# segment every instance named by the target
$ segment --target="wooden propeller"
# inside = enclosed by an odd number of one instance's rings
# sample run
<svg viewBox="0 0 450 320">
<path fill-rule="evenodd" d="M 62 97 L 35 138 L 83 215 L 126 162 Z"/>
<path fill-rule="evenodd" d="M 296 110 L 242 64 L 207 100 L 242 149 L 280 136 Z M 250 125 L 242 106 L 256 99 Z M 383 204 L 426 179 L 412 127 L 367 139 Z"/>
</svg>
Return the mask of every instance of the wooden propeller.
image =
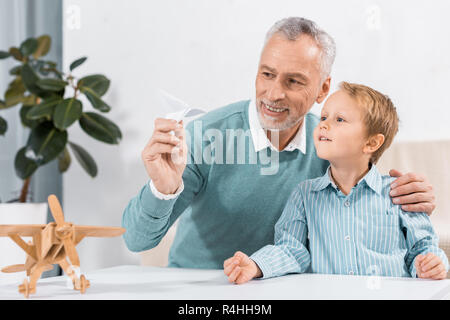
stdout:
<svg viewBox="0 0 450 320">
<path fill-rule="evenodd" d="M 23 264 L 15 264 L 17 265 L 12 265 L 2 268 L 1 271 L 5 273 L 12 273 L 26 271 L 25 265 Z"/>
<path fill-rule="evenodd" d="M 12 265 L 2 268 L 1 271 L 5 273 L 11 273 L 27 271 L 27 266 L 24 264 L 15 264 L 17 265 Z M 53 269 L 53 266 L 51 265 L 46 265 L 43 271 L 49 271 Z"/>
<path fill-rule="evenodd" d="M 62 208 L 59 201 L 56 196 L 52 194 L 48 197 L 48 201 L 51 212 L 57 225 L 63 225 L 65 221 L 64 222 L 64 217 L 63 213 Z"/>
<path fill-rule="evenodd" d="M 80 262 L 79 257 L 75 248 L 74 239 L 74 231 L 73 227 L 71 223 L 66 223 L 64 219 L 64 215 L 59 201 L 57 197 L 53 194 L 48 197 L 49 206 L 53 216 L 56 223 L 56 227 L 55 231 L 56 233 L 56 237 L 60 239 L 63 242 L 64 248 L 73 266 L 80 266 Z"/>
</svg>

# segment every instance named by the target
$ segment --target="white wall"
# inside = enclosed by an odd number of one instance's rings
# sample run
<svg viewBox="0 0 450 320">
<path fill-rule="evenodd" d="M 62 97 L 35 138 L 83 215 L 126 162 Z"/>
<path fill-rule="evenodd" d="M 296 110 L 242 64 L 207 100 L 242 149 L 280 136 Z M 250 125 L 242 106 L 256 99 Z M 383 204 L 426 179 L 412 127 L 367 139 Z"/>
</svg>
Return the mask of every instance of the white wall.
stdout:
<svg viewBox="0 0 450 320">
<path fill-rule="evenodd" d="M 89 57 L 86 63 L 75 72 L 79 75 L 103 73 L 112 80 L 111 88 L 104 98 L 113 107 L 108 116 L 122 128 L 123 139 L 119 146 L 110 146 L 93 140 L 76 126 L 70 129 L 70 140 L 85 146 L 95 158 L 100 169 L 96 179 L 89 178 L 75 161 L 64 177 L 64 201 L 67 220 L 82 224 L 120 226 L 123 210 L 131 197 L 135 195 L 148 179 L 140 160 L 140 152 L 152 134 L 154 119 L 168 112 L 155 104 L 154 89 L 162 88 L 194 106 L 210 110 L 238 100 L 250 98 L 254 93 L 254 78 L 265 32 L 276 20 L 289 16 L 303 16 L 315 21 L 335 38 L 338 52 L 333 71 L 333 90 L 338 82 L 343 80 L 367 84 L 389 95 L 397 107 L 402 122 L 397 140 L 450 139 L 450 110 L 447 95 L 448 77 L 450 73 L 450 23 L 446 15 L 450 9 L 450 1 L 363 1 L 359 0 L 319 1 L 223 0 L 219 1 L 197 0 L 120 0 L 64 0 L 64 64 L 66 71 L 73 60 L 84 55 Z M 89 270 L 120 264 L 139 263 L 138 255 L 128 252 L 121 238 L 105 239 L 90 238 L 83 241 L 79 247 L 83 270 Z M 320 106 L 315 106 L 313 112 L 320 112 Z"/>
</svg>

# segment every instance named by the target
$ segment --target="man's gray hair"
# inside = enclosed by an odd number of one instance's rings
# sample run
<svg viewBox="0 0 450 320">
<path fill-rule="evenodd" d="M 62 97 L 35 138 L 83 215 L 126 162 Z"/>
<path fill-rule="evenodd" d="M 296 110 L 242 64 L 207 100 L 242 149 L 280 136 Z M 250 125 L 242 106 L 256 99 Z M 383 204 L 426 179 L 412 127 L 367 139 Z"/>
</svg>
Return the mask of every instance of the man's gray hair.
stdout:
<svg viewBox="0 0 450 320">
<path fill-rule="evenodd" d="M 318 27 L 316 23 L 307 19 L 299 17 L 288 17 L 276 22 L 266 34 L 265 45 L 271 37 L 276 33 L 280 33 L 285 36 L 289 40 L 297 40 L 301 35 L 305 34 L 313 38 L 322 52 L 321 59 L 321 70 L 323 81 L 330 75 L 332 66 L 335 59 L 336 51 L 336 46 L 332 37 L 327 33 Z"/>
</svg>

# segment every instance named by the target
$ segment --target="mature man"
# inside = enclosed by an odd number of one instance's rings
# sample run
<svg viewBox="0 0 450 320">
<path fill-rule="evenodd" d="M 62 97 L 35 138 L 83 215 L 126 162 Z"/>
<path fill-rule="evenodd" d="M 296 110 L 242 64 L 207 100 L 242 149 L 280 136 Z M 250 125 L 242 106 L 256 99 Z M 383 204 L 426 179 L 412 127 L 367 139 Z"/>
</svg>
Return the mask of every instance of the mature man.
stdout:
<svg viewBox="0 0 450 320">
<path fill-rule="evenodd" d="M 315 102 L 320 103 L 327 97 L 330 87 L 330 73 L 335 55 L 335 45 L 333 39 L 313 22 L 302 18 L 287 18 L 276 23 L 268 32 L 265 45 L 261 54 L 256 81 L 256 97 L 250 101 L 241 101 L 215 110 L 187 125 L 186 130 L 175 120 L 157 119 L 152 137 L 142 153 L 142 158 L 150 180 L 130 202 L 124 212 L 122 224 L 127 230 L 123 238 L 131 251 L 142 251 L 155 247 L 173 223 L 181 216 L 175 238 L 169 256 L 169 266 L 193 268 L 222 268 L 224 260 L 239 250 L 251 254 L 261 247 L 273 242 L 274 226 L 280 215 L 292 190 L 301 181 L 323 175 L 329 164 L 316 156 L 312 132 L 319 120 L 316 116 L 308 112 Z M 407 204 L 403 208 L 409 211 L 424 211 L 430 214 L 434 208 L 434 196 L 430 185 L 422 176 L 413 174 L 402 175 L 391 169 L 391 174 L 399 177 L 392 188 L 394 203 Z"/>
</svg>

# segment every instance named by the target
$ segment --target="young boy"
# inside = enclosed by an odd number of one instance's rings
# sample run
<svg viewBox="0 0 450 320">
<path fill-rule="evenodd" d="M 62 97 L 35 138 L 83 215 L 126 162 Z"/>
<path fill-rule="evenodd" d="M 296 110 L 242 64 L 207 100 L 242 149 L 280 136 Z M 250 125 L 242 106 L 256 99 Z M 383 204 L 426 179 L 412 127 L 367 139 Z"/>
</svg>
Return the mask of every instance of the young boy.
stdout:
<svg viewBox="0 0 450 320">
<path fill-rule="evenodd" d="M 438 240 L 426 213 L 410 213 L 403 211 L 399 205 L 393 204 L 389 196 L 390 184 L 395 179 L 380 175 L 375 165 L 381 155 L 389 146 L 398 130 L 398 117 L 394 106 L 388 97 L 366 86 L 342 82 L 339 90 L 328 98 L 321 112 L 321 120 L 314 132 L 314 139 L 317 155 L 331 162 L 325 176 L 300 183 L 292 193 L 284 210 L 275 227 L 275 245 L 267 245 L 250 256 L 238 251 L 235 255 L 224 262 L 224 272 L 231 282 L 240 284 L 255 278 L 268 278 L 293 273 L 303 272 L 426 278 L 445 279 L 449 265 L 446 255 L 438 246 Z"/>
</svg>

